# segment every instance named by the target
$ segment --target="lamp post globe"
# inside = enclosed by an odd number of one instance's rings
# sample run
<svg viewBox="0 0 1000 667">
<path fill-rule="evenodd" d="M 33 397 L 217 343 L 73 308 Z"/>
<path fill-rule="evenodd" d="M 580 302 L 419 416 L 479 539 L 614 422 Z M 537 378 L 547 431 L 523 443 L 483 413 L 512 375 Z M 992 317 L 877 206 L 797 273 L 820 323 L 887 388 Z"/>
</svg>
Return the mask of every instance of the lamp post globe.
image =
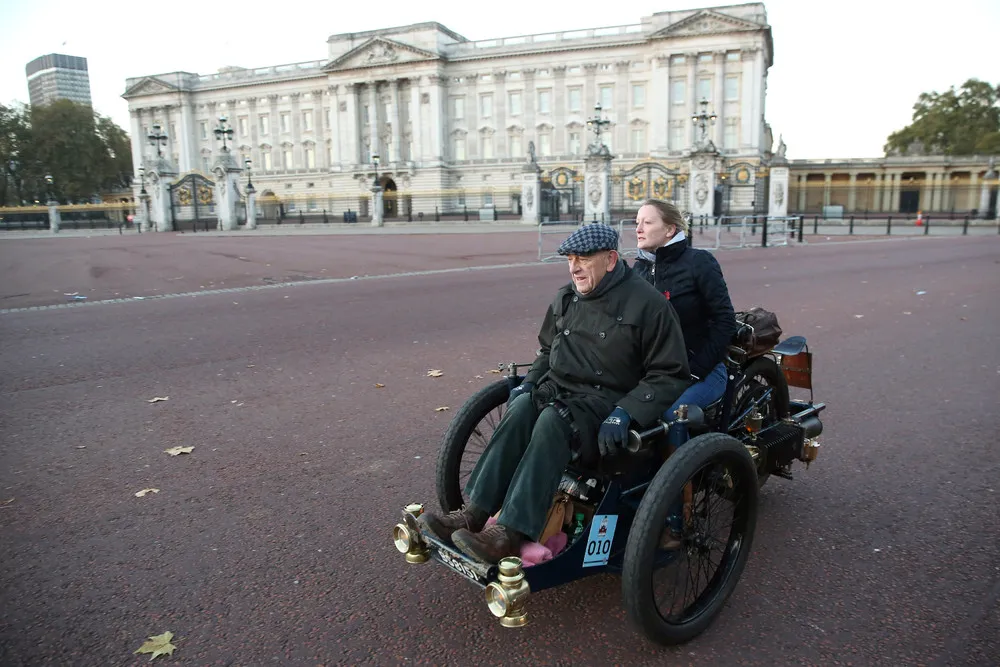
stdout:
<svg viewBox="0 0 1000 667">
<path fill-rule="evenodd" d="M 378 153 L 374 153 L 371 158 L 374 166 L 375 178 L 375 185 L 378 186 L 379 182 L 378 167 L 380 163 L 380 157 Z"/>
</svg>

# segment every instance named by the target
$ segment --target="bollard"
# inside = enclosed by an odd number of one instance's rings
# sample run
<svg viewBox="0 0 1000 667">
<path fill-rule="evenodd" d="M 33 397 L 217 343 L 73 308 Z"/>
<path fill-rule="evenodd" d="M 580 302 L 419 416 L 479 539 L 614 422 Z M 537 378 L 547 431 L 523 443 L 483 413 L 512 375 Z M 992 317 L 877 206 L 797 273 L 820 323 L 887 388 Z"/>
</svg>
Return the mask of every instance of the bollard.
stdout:
<svg viewBox="0 0 1000 667">
<path fill-rule="evenodd" d="M 324 224 L 327 224 L 329 222 L 326 209 L 323 209 L 323 220 Z"/>
<path fill-rule="evenodd" d="M 799 215 L 798 236 L 798 240 L 801 244 L 803 241 L 803 235 L 804 217 Z"/>
<path fill-rule="evenodd" d="M 849 235 L 853 235 L 854 227 L 854 217 L 853 214 L 850 218 L 849 225 Z"/>
<path fill-rule="evenodd" d="M 818 215 L 814 217 L 814 228 L 813 233 L 815 236 L 818 232 Z"/>
<path fill-rule="evenodd" d="M 887 228 L 886 233 L 887 235 L 891 235 L 891 230 L 892 216 L 890 215 L 887 220 Z"/>
<path fill-rule="evenodd" d="M 304 223 L 304 215 L 302 211 L 300 209 L 299 214 L 299 223 L 300 225 Z"/>
<path fill-rule="evenodd" d="M 438 206 L 436 204 L 435 209 L 435 221 L 438 222 L 440 221 L 440 218 Z"/>
<path fill-rule="evenodd" d="M 464 221 L 468 222 L 468 211 L 467 207 L 464 203 L 463 205 L 463 209 Z"/>
<path fill-rule="evenodd" d="M 961 235 L 966 236 L 968 232 L 969 219 L 966 215 L 963 224 L 963 231 Z"/>
<path fill-rule="evenodd" d="M 925 236 L 929 234 L 930 220 L 931 220 L 930 216 L 927 216 L 924 220 L 924 234 Z"/>
<path fill-rule="evenodd" d="M 766 248 L 767 246 L 767 233 L 768 229 L 767 222 L 767 217 L 764 217 L 762 224 L 762 238 L 761 247 Z"/>
</svg>

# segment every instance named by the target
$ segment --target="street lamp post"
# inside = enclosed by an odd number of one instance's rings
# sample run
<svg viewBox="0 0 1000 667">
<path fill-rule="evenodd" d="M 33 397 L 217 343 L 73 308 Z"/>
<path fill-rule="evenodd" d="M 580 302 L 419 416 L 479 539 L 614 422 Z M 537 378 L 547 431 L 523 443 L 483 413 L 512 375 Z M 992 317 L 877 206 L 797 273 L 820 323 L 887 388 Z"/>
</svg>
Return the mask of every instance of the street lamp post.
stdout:
<svg viewBox="0 0 1000 667">
<path fill-rule="evenodd" d="M 136 227 L 137 231 L 141 233 L 144 222 L 149 220 L 149 196 L 145 187 L 145 166 L 139 166 L 137 170 L 139 174 L 141 187 L 139 195 L 140 201 L 142 208 L 142 218 L 137 222 Z"/>
<path fill-rule="evenodd" d="M 228 121 L 227 116 L 219 116 L 219 125 L 214 131 L 217 140 L 221 139 L 223 143 L 223 152 L 228 152 L 227 141 L 232 139 L 234 132 L 232 128 L 227 125 Z"/>
<path fill-rule="evenodd" d="M 714 112 L 710 114 L 707 112 L 708 100 L 703 98 L 700 103 L 701 109 L 701 113 L 692 115 L 692 121 L 700 130 L 700 139 L 698 143 L 699 146 L 706 146 L 709 142 L 707 136 L 707 129 L 709 125 L 714 125 L 718 117 Z"/>
<path fill-rule="evenodd" d="M 47 203 L 50 205 L 54 203 L 54 179 L 50 174 L 46 174 L 44 177 L 47 189 L 46 197 L 47 195 Z"/>
<path fill-rule="evenodd" d="M 378 153 L 373 153 L 371 158 L 374 166 L 374 171 L 375 177 L 374 179 L 376 187 L 379 183 L 378 167 L 380 163 L 380 157 Z"/>
<path fill-rule="evenodd" d="M 604 128 L 612 123 L 611 121 L 602 117 L 603 106 L 599 102 L 594 106 L 595 115 L 591 118 L 587 120 L 587 125 L 595 134 L 594 142 L 591 149 L 595 152 L 599 151 L 602 144 L 601 137 Z"/>
<path fill-rule="evenodd" d="M 164 148 L 167 144 L 168 136 L 162 130 L 160 124 L 154 124 L 152 127 L 152 131 L 148 136 L 148 140 L 150 144 L 155 146 L 157 151 L 157 159 L 162 157 L 161 145 Z"/>
<path fill-rule="evenodd" d="M 255 192 L 255 189 L 252 183 L 252 176 L 251 171 L 252 163 L 251 159 L 248 158 L 244 160 L 244 165 L 248 175 L 248 182 L 246 192 L 249 194 Z"/>
<path fill-rule="evenodd" d="M 11 159 L 8 163 L 8 172 L 17 191 L 17 198 L 15 202 L 17 204 L 23 204 L 22 190 L 18 179 L 19 165 L 18 161 Z"/>
</svg>

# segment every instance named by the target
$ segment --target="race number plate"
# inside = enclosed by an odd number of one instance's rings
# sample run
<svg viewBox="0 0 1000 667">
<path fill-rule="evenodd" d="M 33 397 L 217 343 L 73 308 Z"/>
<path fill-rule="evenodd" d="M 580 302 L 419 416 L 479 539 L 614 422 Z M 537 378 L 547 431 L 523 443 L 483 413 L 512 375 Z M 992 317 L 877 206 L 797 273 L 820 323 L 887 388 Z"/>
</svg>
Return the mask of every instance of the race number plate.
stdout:
<svg viewBox="0 0 1000 667">
<path fill-rule="evenodd" d="M 453 556 L 446 551 L 442 550 L 438 550 L 436 554 L 441 562 L 457 572 L 481 585 L 485 585 L 485 580 L 470 566 L 458 558 Z"/>
<path fill-rule="evenodd" d="M 609 559 L 617 521 L 617 515 L 595 515 L 592 521 L 582 567 L 599 566 L 606 565 Z"/>
</svg>

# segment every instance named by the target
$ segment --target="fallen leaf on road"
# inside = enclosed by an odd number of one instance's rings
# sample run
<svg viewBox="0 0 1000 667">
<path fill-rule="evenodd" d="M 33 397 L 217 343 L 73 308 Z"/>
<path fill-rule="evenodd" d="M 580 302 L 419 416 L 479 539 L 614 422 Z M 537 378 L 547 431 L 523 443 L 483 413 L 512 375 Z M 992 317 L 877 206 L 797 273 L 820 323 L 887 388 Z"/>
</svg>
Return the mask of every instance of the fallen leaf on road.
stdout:
<svg viewBox="0 0 1000 667">
<path fill-rule="evenodd" d="M 167 453 L 172 456 L 177 456 L 181 454 L 189 454 L 193 451 L 194 447 L 192 446 L 176 446 L 163 451 Z"/>
<path fill-rule="evenodd" d="M 84 449 L 87 447 L 84 445 L 79 445 L 75 447 L 78 449 Z"/>
<path fill-rule="evenodd" d="M 430 370 L 426 373 L 428 377 L 439 377 L 443 376 L 443 371 L 439 370 Z"/>
<path fill-rule="evenodd" d="M 443 406 L 435 409 L 435 411 L 439 412 L 446 411 L 450 409 L 448 406 Z"/>
<path fill-rule="evenodd" d="M 477 375 L 476 374 L 475 379 L 483 379 L 483 376 L 481 375 Z"/>
<path fill-rule="evenodd" d="M 375 388 L 383 388 L 386 386 L 383 384 L 379 383 L 375 383 Z"/>
<path fill-rule="evenodd" d="M 174 633 L 168 631 L 160 635 L 150 637 L 139 649 L 134 652 L 135 654 L 148 653 L 152 654 L 150 661 L 161 655 L 171 655 L 176 648 L 171 642 Z"/>
<path fill-rule="evenodd" d="M 251 368 L 255 367 L 255 365 L 251 364 L 250 364 L 246 366 L 248 367 L 246 368 Z"/>
<path fill-rule="evenodd" d="M 498 369 L 491 369 L 487 372 L 489 373 L 494 374 L 499 374 L 502 372 Z"/>
<path fill-rule="evenodd" d="M 158 493 L 161 491 L 156 488 L 146 488 L 148 489 L 143 489 L 133 494 L 137 497 L 143 497 L 150 493 Z"/>
<path fill-rule="evenodd" d="M 0 506 L 6 506 L 12 503 L 12 502 L 16 499 L 12 497 L 13 498 L 0 502 Z"/>
<path fill-rule="evenodd" d="M 903 311 L 903 314 L 906 315 L 912 315 L 912 312 L 908 311 Z"/>
<path fill-rule="evenodd" d="M 854 318 L 860 319 L 864 317 L 863 315 L 857 314 L 853 316 L 856 317 Z"/>
<path fill-rule="evenodd" d="M 169 397 L 155 397 L 151 399 L 147 399 L 148 404 L 149 403 L 153 403 L 170 400 L 169 399 Z"/>
<path fill-rule="evenodd" d="M 967 318 L 965 317 L 960 317 L 960 320 L 963 321 L 967 321 Z"/>
</svg>

